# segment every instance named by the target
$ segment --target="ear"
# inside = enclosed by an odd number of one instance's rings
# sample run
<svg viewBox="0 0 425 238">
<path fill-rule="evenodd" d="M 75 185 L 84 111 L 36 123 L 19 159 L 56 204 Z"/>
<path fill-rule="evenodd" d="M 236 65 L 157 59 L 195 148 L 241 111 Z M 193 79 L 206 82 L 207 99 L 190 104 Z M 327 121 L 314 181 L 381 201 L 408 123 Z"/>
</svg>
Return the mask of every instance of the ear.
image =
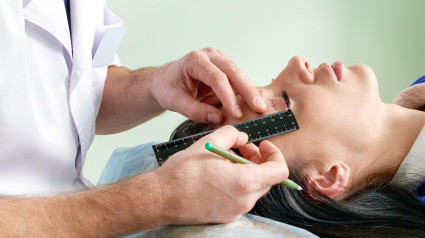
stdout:
<svg viewBox="0 0 425 238">
<path fill-rule="evenodd" d="M 347 187 L 350 176 L 350 168 L 345 162 L 341 161 L 337 161 L 328 168 L 328 169 L 323 172 L 311 181 L 311 185 L 318 191 L 326 195 L 331 198 L 335 198 L 343 194 L 344 191 Z"/>
</svg>

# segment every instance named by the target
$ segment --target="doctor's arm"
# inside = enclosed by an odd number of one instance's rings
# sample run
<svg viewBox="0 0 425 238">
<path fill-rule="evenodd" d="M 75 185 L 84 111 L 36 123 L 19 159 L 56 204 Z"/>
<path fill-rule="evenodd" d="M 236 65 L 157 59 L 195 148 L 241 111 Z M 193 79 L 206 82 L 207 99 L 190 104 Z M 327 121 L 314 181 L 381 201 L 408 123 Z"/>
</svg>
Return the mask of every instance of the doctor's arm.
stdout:
<svg viewBox="0 0 425 238">
<path fill-rule="evenodd" d="M 157 67 L 150 67 L 132 70 L 123 67 L 109 66 L 99 113 L 96 122 L 96 134 L 109 134 L 124 131 L 145 122 L 167 110 L 175 111 L 197 122 L 207 122 L 217 124 L 222 121 L 222 114 L 216 107 L 221 104 L 232 115 L 237 118 L 243 117 L 235 94 L 240 94 L 254 111 L 261 113 L 267 109 L 258 90 L 247 77 L 236 65 L 230 57 L 217 50 L 209 48 L 198 51 L 192 51 L 179 60 Z"/>
<path fill-rule="evenodd" d="M 128 233 L 145 228 L 150 228 L 160 224 L 157 214 L 152 213 L 154 209 L 153 204 L 158 198 L 158 194 L 155 181 L 151 175 L 146 175 L 137 179 L 137 183 L 125 183 L 104 188 L 48 197 L 0 197 L 0 237 L 111 237 Z M 127 191 L 137 190 L 132 193 Z M 140 193 L 146 193 L 142 197 Z"/>
<path fill-rule="evenodd" d="M 150 173 L 137 176 L 123 182 L 96 189 L 48 197 L 0 197 L 0 237 L 113 237 L 168 224 L 189 224 L 228 223 L 236 220 L 254 206 L 255 202 L 269 190 L 271 186 L 285 180 L 288 175 L 288 169 L 284 159 L 278 148 L 269 142 L 265 141 L 258 147 L 254 145 L 245 145 L 248 139 L 247 135 L 230 126 L 226 126 L 206 136 L 187 149 L 173 156 L 157 170 Z M 250 159 L 259 158 L 265 163 L 252 165 L 235 164 L 205 150 L 203 146 L 207 141 L 214 143 L 225 149 L 240 148 L 242 155 Z"/>
</svg>

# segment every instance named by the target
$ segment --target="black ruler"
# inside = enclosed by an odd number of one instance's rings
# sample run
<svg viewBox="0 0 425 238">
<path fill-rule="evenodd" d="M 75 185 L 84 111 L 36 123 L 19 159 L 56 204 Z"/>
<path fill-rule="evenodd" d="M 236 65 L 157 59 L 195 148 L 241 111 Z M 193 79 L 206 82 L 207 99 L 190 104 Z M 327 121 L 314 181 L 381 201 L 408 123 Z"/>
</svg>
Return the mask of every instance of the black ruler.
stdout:
<svg viewBox="0 0 425 238">
<path fill-rule="evenodd" d="M 236 128 L 240 131 L 247 133 L 249 138 L 247 143 L 255 142 L 300 129 L 292 110 L 287 110 L 248 121 L 233 125 Z M 189 147 L 191 145 L 204 136 L 213 132 L 214 130 L 209 131 L 185 137 L 175 140 L 154 145 L 152 147 L 159 165 L 163 163 L 174 154 Z"/>
</svg>

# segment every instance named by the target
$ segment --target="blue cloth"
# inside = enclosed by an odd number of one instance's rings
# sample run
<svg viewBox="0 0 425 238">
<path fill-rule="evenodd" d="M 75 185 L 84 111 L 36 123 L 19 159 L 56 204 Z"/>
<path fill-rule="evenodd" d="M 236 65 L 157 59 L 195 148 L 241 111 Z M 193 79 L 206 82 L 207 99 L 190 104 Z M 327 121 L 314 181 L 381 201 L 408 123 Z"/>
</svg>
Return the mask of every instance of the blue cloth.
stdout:
<svg viewBox="0 0 425 238">
<path fill-rule="evenodd" d="M 162 226 L 152 229 L 141 231 L 121 238 L 142 238 L 161 237 L 165 238 L 178 237 L 192 237 L 196 238 L 203 237 L 226 237 L 230 238 L 249 237 L 265 237 L 282 238 L 286 237 L 301 238 L 318 238 L 315 235 L 304 229 L 287 224 L 279 222 L 266 218 L 250 214 L 243 214 L 239 220 L 231 224 L 227 224 L 188 226 Z M 126 177 L 142 173 L 147 173 L 154 170 L 159 167 L 154 153 L 151 146 L 160 142 L 151 142 L 134 147 L 126 148 L 119 148 L 114 151 L 106 166 L 99 180 L 98 185 L 112 183 L 120 180 Z"/>
<path fill-rule="evenodd" d="M 413 83 L 409 86 L 412 86 L 418 84 L 425 83 L 425 75 L 424 75 L 418 79 Z"/>
<path fill-rule="evenodd" d="M 425 206 L 425 183 L 422 184 L 422 185 L 418 187 L 416 191 L 419 197 L 418 198 Z"/>
<path fill-rule="evenodd" d="M 98 185 L 113 183 L 118 181 L 126 177 L 142 173 L 147 173 L 156 169 L 159 167 L 154 153 L 151 146 L 160 142 L 151 142 L 144 144 L 138 146 L 126 148 L 119 148 L 114 151 L 107 163 L 98 181 Z"/>
</svg>

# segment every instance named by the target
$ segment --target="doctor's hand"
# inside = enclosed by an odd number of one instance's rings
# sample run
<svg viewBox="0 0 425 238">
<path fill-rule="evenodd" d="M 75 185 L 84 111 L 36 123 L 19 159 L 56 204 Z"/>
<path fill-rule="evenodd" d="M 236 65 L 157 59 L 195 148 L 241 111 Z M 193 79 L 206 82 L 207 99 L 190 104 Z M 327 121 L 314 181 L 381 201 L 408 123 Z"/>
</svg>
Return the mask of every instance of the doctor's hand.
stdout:
<svg viewBox="0 0 425 238">
<path fill-rule="evenodd" d="M 222 114 L 217 108 L 221 103 L 227 112 L 228 112 L 236 118 L 242 118 L 242 112 L 235 94 L 240 94 L 245 100 L 252 110 L 259 113 L 264 112 L 267 108 L 258 90 L 247 77 L 243 71 L 237 67 L 231 58 L 220 51 L 210 48 L 206 48 L 202 50 L 191 52 L 182 58 L 176 61 L 163 66 L 158 72 L 151 86 L 151 94 L 163 108 L 178 112 L 192 120 L 199 122 L 207 122 L 215 124 L 221 123 L 222 119 Z"/>
<path fill-rule="evenodd" d="M 195 224 L 218 223 L 228 223 L 238 220 L 241 215 L 250 211 L 260 197 L 267 193 L 272 186 L 285 180 L 288 176 L 288 169 L 285 161 L 279 149 L 266 140 L 258 148 L 252 144 L 245 145 L 249 137 L 244 133 L 237 131 L 233 126 L 225 126 L 199 140 L 187 149 L 176 154 L 170 158 L 155 172 L 157 180 L 162 192 L 161 204 L 163 217 L 167 218 L 164 224 Z M 256 162 L 264 162 L 260 164 L 237 164 L 211 153 L 204 148 L 205 142 L 211 142 L 225 149 L 240 148 L 244 157 L 248 159 L 255 158 Z"/>
</svg>

